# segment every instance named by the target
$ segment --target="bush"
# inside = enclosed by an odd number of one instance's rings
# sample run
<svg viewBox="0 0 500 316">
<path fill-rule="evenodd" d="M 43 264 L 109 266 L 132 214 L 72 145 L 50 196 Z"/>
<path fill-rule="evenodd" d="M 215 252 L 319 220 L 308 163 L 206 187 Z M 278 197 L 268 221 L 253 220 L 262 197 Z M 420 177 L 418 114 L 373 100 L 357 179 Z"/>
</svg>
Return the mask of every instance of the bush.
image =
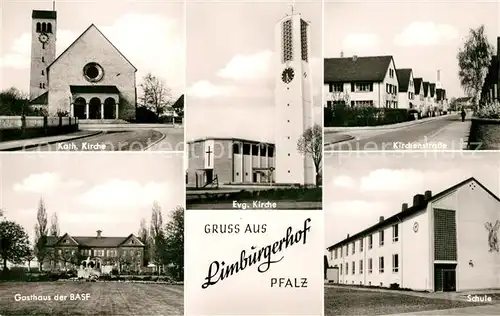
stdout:
<svg viewBox="0 0 500 316">
<path fill-rule="evenodd" d="M 478 110 L 476 110 L 475 116 L 486 119 L 500 119 L 500 103 L 497 101 L 494 102 L 482 105 Z"/>
<path fill-rule="evenodd" d="M 400 287 L 401 286 L 397 283 L 391 283 L 390 285 L 390 289 L 399 289 Z"/>
</svg>

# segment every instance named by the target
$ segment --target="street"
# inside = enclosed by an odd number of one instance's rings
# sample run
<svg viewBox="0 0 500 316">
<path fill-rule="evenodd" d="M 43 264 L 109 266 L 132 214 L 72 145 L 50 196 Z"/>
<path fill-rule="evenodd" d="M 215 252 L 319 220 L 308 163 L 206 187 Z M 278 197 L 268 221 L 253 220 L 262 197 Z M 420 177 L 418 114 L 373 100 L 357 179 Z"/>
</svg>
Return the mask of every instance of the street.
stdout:
<svg viewBox="0 0 500 316">
<path fill-rule="evenodd" d="M 330 151 L 375 150 L 458 150 L 465 149 L 468 141 L 468 137 L 470 129 L 470 120 L 462 122 L 459 115 L 453 114 L 419 123 L 414 125 L 392 129 L 379 129 L 375 128 L 367 130 L 361 130 L 330 132 L 325 132 L 325 150 Z M 351 139 L 353 140 L 343 141 L 345 139 Z"/>
</svg>

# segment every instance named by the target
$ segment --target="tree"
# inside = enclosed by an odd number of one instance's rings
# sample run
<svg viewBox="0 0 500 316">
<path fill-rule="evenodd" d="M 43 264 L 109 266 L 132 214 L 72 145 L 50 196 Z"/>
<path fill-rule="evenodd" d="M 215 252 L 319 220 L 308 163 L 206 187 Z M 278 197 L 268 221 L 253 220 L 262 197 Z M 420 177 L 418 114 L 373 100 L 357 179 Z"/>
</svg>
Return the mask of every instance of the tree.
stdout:
<svg viewBox="0 0 500 316">
<path fill-rule="evenodd" d="M 315 169 L 316 179 L 316 185 L 320 185 L 321 173 L 321 165 L 322 159 L 323 143 L 322 139 L 323 133 L 321 126 L 319 124 L 315 124 L 307 129 L 306 129 L 299 139 L 297 143 L 297 150 L 302 154 L 310 157 L 313 161 Z"/>
<path fill-rule="evenodd" d="M 48 232 L 47 225 L 47 214 L 43 199 L 40 199 L 38 208 L 37 213 L 37 223 L 35 226 L 35 255 L 38 261 L 40 271 L 42 271 L 43 266 L 43 262 L 47 254 L 46 252 L 47 236 Z"/>
<path fill-rule="evenodd" d="M 62 250 L 59 256 L 62 261 L 63 261 L 64 265 L 64 270 L 67 270 L 67 263 L 70 263 L 73 257 L 74 257 L 71 249 L 62 249 Z"/>
<path fill-rule="evenodd" d="M 493 52 L 493 47 L 489 43 L 485 33 L 484 24 L 475 29 L 470 29 L 469 34 L 464 44 L 463 48 L 460 48 L 457 56 L 459 68 L 459 73 L 458 73 L 461 85 L 467 95 L 472 98 L 473 104 L 477 107 L 481 92 L 488 70 Z"/>
<path fill-rule="evenodd" d="M 165 84 L 162 80 L 155 76 L 149 73 L 143 78 L 143 82 L 140 86 L 142 90 L 142 95 L 140 98 L 141 104 L 155 113 L 158 119 L 168 108 L 172 102 L 171 90 Z"/>
<path fill-rule="evenodd" d="M 170 214 L 169 220 L 166 225 L 165 230 L 165 259 L 164 263 L 168 265 L 173 265 L 176 270 L 176 276 L 177 280 L 181 281 L 183 280 L 184 262 L 184 208 L 179 206 Z"/>
<path fill-rule="evenodd" d="M 138 233 L 138 237 L 145 246 L 144 250 L 143 263 L 144 266 L 147 266 L 149 262 L 149 233 L 147 228 L 147 224 L 145 219 L 141 219 L 139 232 Z"/>
<path fill-rule="evenodd" d="M 31 265 L 30 267 L 31 262 L 35 259 L 34 252 L 34 248 L 30 246 L 28 246 L 27 253 L 25 255 L 24 259 L 28 264 L 28 271 L 30 271 Z"/>
<path fill-rule="evenodd" d="M 0 115 L 12 116 L 29 114 L 30 110 L 29 105 L 29 98 L 27 94 L 22 92 L 16 88 L 12 87 L 8 89 L 0 92 Z"/>
<path fill-rule="evenodd" d="M 51 236 L 55 237 L 59 237 L 60 232 L 59 228 L 58 219 L 57 213 L 53 213 L 51 218 L 50 235 Z"/>
<path fill-rule="evenodd" d="M 458 110 L 457 109 L 457 99 L 454 97 L 453 96 L 450 100 L 449 105 L 449 110 L 454 111 Z"/>
<path fill-rule="evenodd" d="M 3 270 L 7 270 L 7 261 L 11 262 L 15 264 L 20 264 L 24 262 L 26 257 L 29 252 L 29 243 L 28 236 L 23 227 L 16 223 L 8 220 L 0 222 L 0 257 L 3 263 Z"/>
<path fill-rule="evenodd" d="M 163 228 L 163 220 L 161 210 L 161 208 L 157 202 L 155 201 L 152 208 L 152 215 L 150 225 L 150 245 L 149 258 L 156 264 L 158 268 L 158 272 L 160 273 L 160 267 L 164 261 L 165 241 L 165 236 Z"/>
</svg>

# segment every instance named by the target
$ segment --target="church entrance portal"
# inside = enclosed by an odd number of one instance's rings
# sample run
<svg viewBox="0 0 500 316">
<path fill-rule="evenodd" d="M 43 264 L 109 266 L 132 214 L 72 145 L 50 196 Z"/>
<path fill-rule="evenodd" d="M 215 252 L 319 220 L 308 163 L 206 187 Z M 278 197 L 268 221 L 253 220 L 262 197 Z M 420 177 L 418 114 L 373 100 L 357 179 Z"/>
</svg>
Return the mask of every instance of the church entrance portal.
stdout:
<svg viewBox="0 0 500 316">
<path fill-rule="evenodd" d="M 116 117 L 116 104 L 114 99 L 112 98 L 107 98 L 104 103 L 104 119 L 115 119 Z"/>
<path fill-rule="evenodd" d="M 101 101 L 99 98 L 93 97 L 89 102 L 89 119 L 101 119 Z"/>
<path fill-rule="evenodd" d="M 86 119 L 86 101 L 84 98 L 80 97 L 79 97 L 74 101 L 73 108 L 73 116 L 78 118 L 81 119 Z"/>
</svg>

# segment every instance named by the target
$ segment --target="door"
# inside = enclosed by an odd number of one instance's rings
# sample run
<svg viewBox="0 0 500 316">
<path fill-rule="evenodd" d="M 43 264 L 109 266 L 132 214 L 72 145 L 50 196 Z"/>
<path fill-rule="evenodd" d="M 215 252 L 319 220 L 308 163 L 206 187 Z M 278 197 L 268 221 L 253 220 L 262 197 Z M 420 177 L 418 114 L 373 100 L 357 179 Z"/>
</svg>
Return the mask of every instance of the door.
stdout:
<svg viewBox="0 0 500 316">
<path fill-rule="evenodd" d="M 213 169 L 206 169 L 205 172 L 206 178 L 206 182 L 207 184 L 211 184 L 213 181 Z"/>
<path fill-rule="evenodd" d="M 434 288 L 436 292 L 445 292 L 456 291 L 456 264 L 435 264 L 434 271 L 435 278 L 434 279 Z"/>
<path fill-rule="evenodd" d="M 451 269 L 447 270 L 443 270 L 443 291 L 447 292 L 452 291 L 456 291 L 456 273 L 454 269 Z"/>
<path fill-rule="evenodd" d="M 253 182 L 253 183 L 257 183 L 258 181 L 258 175 L 255 171 L 253 174 L 253 180 L 252 178 Z"/>
</svg>

